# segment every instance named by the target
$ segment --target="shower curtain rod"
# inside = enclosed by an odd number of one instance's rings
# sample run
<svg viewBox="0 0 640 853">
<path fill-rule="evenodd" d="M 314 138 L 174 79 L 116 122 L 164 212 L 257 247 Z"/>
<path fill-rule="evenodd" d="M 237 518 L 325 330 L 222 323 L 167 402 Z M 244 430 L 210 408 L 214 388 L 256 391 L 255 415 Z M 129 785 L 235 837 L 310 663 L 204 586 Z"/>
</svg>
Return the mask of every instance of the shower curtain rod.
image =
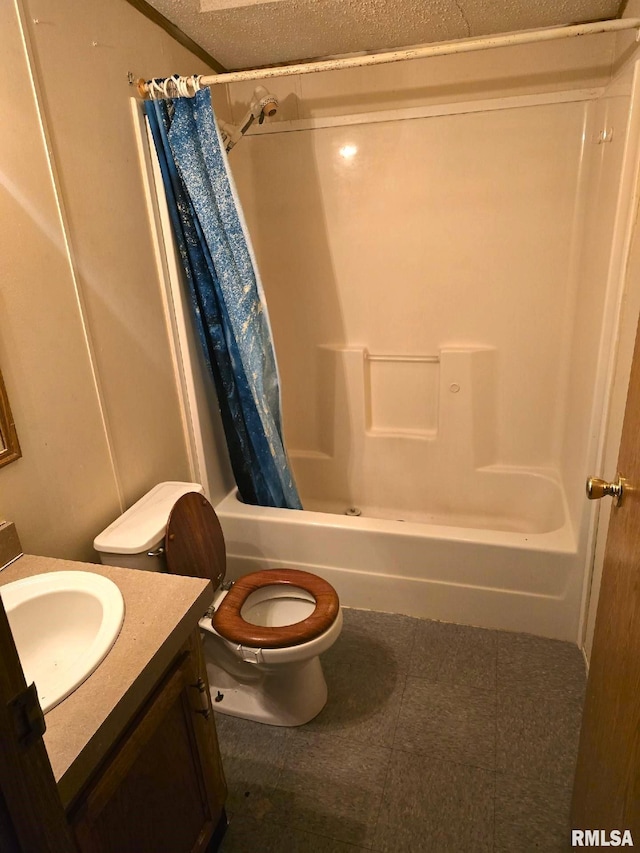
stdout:
<svg viewBox="0 0 640 853">
<path fill-rule="evenodd" d="M 640 28 L 640 18 L 627 18 L 575 25 L 517 32 L 502 35 L 458 40 L 393 51 L 256 69 L 221 73 L 215 75 L 167 78 L 169 82 L 183 85 L 174 93 L 192 95 L 199 87 L 253 80 L 264 80 L 278 77 L 377 65 L 401 61 L 470 52 L 495 48 L 550 41 L 567 38 Z M 139 78 L 135 83 L 142 98 L 150 97 L 149 85 Z M 635 39 L 640 40 L 640 32 Z"/>
</svg>

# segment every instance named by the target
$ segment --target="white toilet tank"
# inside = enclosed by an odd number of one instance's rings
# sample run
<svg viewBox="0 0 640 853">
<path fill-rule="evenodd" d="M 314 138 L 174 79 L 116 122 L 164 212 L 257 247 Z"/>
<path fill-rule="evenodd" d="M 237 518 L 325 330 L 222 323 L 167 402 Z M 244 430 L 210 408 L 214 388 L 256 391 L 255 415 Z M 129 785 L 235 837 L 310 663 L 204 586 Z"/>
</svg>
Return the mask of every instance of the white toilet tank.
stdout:
<svg viewBox="0 0 640 853">
<path fill-rule="evenodd" d="M 171 481 L 158 484 L 114 521 L 94 539 L 93 546 L 99 554 L 102 564 L 151 571 L 166 571 L 163 545 L 168 518 L 175 503 L 183 495 L 190 492 L 204 493 L 203 487 L 196 483 Z"/>
</svg>

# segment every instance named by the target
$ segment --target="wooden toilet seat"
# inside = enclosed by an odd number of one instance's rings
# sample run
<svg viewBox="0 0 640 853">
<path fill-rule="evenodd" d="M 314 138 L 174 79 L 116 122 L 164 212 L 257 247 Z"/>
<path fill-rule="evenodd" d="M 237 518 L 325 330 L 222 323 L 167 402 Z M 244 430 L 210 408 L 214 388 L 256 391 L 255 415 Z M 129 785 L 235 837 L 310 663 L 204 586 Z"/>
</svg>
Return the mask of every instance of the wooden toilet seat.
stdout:
<svg viewBox="0 0 640 853">
<path fill-rule="evenodd" d="M 303 644 L 319 636 L 331 626 L 340 611 L 339 598 L 334 588 L 320 577 L 304 571 L 289 569 L 270 569 L 248 574 L 239 579 L 223 599 L 212 620 L 214 629 L 225 639 L 249 647 L 274 649 Z M 226 571 L 226 551 L 222 530 L 214 509 L 202 494 L 190 492 L 181 497 L 174 506 L 169 517 L 165 539 L 165 554 L 169 573 L 210 579 L 215 590 L 222 584 Z M 276 627 L 264 627 L 247 622 L 241 615 L 241 609 L 249 595 L 263 586 L 287 584 L 306 590 L 316 601 L 315 610 L 305 619 L 291 625 Z"/>
<path fill-rule="evenodd" d="M 248 574 L 238 580 L 224 598 L 213 617 L 213 627 L 225 639 L 247 646 L 274 649 L 303 644 L 321 635 L 334 623 L 339 611 L 339 600 L 336 591 L 329 583 L 317 576 L 304 571 L 289 569 L 269 569 Z M 308 592 L 315 598 L 316 604 L 314 611 L 304 620 L 290 625 L 275 627 L 259 626 L 246 621 L 241 614 L 242 607 L 251 593 L 263 587 L 282 584 L 295 586 Z"/>
</svg>

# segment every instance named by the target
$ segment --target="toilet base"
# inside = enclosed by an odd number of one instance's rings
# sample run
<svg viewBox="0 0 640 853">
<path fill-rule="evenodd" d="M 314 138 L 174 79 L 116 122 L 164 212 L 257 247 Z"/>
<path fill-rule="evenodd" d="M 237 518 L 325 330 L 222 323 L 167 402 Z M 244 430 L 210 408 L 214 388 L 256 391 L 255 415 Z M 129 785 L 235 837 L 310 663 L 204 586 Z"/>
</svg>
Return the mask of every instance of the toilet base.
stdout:
<svg viewBox="0 0 640 853">
<path fill-rule="evenodd" d="M 212 707 L 217 712 L 275 726 L 298 726 L 308 722 L 320 713 L 327 701 L 327 687 L 319 657 L 270 668 L 244 663 L 244 670 L 237 676 L 232 676 L 212 660 L 205 650 L 206 669 L 211 690 Z"/>
</svg>

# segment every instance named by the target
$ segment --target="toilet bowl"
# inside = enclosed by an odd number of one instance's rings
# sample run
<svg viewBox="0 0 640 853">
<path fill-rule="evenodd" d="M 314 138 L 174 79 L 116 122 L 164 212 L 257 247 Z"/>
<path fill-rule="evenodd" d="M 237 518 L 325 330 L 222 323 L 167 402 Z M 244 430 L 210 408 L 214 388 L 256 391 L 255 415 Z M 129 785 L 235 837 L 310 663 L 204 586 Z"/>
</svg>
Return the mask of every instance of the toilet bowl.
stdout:
<svg viewBox="0 0 640 853">
<path fill-rule="evenodd" d="M 138 568 L 155 568 L 173 573 L 210 579 L 215 591 L 212 606 L 199 623 L 203 635 L 204 657 L 215 711 L 278 726 L 297 726 L 309 721 L 321 711 L 327 701 L 327 689 L 319 657 L 335 642 L 343 626 L 337 591 L 317 575 L 293 569 L 269 569 L 248 574 L 229 585 L 225 584 L 226 552 L 222 530 L 214 509 L 202 493 L 202 486 L 186 483 L 160 483 L 93 540 L 103 563 Z"/>
</svg>

